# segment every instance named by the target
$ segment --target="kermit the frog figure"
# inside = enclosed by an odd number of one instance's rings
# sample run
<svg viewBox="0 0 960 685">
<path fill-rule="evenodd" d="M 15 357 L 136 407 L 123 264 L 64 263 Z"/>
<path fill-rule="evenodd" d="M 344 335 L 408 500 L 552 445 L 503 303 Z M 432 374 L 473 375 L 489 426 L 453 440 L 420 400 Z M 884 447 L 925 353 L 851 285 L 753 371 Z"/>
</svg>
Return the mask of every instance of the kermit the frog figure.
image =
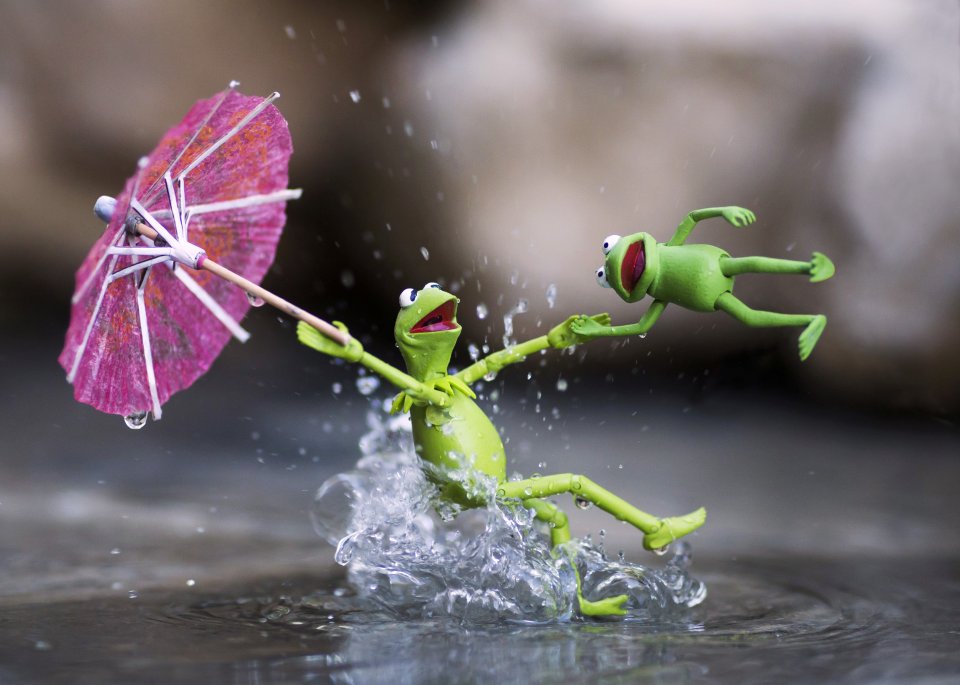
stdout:
<svg viewBox="0 0 960 685">
<path fill-rule="evenodd" d="M 566 493 L 587 501 L 644 532 L 644 547 L 655 551 L 702 526 L 707 512 L 702 508 L 687 515 L 663 519 L 647 514 L 581 475 L 569 473 L 534 477 L 517 481 L 507 481 L 506 455 L 498 431 L 474 400 L 471 384 L 546 348 L 562 349 L 585 340 L 571 330 L 575 315 L 552 329 L 548 334 L 506 348 L 475 362 L 453 376 L 447 372 L 450 359 L 461 330 L 456 318 L 458 298 L 442 290 L 437 283 L 429 283 L 419 290 L 408 288 L 400 294 L 400 309 L 394 327 L 395 340 L 406 364 L 406 373 L 369 354 L 355 338 L 343 347 L 302 321 L 297 328 L 299 341 L 325 354 L 361 364 L 401 389 L 393 402 L 393 412 L 410 411 L 414 444 L 428 478 L 437 485 L 442 499 L 466 508 L 484 506 L 488 490 L 476 486 L 479 474 L 497 481 L 496 498 L 518 500 L 551 527 L 551 542 L 555 547 L 571 539 L 567 516 L 546 498 Z M 593 601 L 582 598 L 577 574 L 578 598 L 582 615 L 623 615 L 626 594 Z M 609 315 L 603 314 L 587 318 L 603 328 L 609 324 Z M 345 325 L 335 322 L 346 333 Z"/>
<path fill-rule="evenodd" d="M 649 233 L 637 233 L 627 236 L 609 235 L 601 245 L 606 261 L 595 273 L 599 286 L 610 288 L 625 302 L 637 302 L 649 294 L 654 300 L 639 321 L 632 324 L 613 326 L 582 316 L 570 326 L 573 333 L 586 339 L 613 336 L 644 335 L 656 322 L 668 304 L 672 303 L 690 310 L 706 312 L 721 310 L 747 325 L 758 327 L 804 326 L 799 338 L 799 355 L 801 360 L 807 360 L 827 324 L 823 314 L 785 314 L 751 309 L 733 294 L 734 276 L 746 273 L 807 274 L 812 282 L 827 281 L 835 272 L 834 264 L 824 255 L 815 251 L 810 261 L 797 261 L 756 256 L 735 258 L 716 246 L 701 244 L 684 244 L 698 221 L 721 216 L 734 227 L 750 225 L 757 219 L 754 213 L 741 207 L 730 206 L 696 210 L 688 214 L 667 243 L 659 245 Z"/>
</svg>

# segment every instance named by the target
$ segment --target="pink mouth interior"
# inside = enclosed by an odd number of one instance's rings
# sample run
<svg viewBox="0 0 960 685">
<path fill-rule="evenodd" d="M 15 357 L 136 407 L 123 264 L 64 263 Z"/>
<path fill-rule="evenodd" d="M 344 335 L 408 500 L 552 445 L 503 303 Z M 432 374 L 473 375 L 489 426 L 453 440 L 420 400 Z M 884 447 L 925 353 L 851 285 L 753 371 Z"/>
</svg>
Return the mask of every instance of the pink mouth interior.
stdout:
<svg viewBox="0 0 960 685">
<path fill-rule="evenodd" d="M 443 331 L 456 329 L 458 326 L 454 320 L 456 313 L 456 307 L 455 300 L 452 299 L 445 302 L 422 318 L 409 332 L 413 334 Z"/>
<path fill-rule="evenodd" d="M 621 267 L 621 284 L 626 292 L 631 293 L 640 279 L 644 271 L 645 265 L 645 253 L 643 240 L 641 239 L 633 243 L 627 248 Z"/>
</svg>

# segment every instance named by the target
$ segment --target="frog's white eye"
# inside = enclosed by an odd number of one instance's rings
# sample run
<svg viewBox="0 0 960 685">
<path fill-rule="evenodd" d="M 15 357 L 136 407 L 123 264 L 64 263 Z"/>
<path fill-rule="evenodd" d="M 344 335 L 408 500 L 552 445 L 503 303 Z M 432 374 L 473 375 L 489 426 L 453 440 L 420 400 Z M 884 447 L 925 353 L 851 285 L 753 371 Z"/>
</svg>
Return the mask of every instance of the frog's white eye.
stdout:
<svg viewBox="0 0 960 685">
<path fill-rule="evenodd" d="M 611 288 L 606 276 L 606 269 L 602 266 L 595 271 L 596 280 L 599 285 L 604 288 Z"/>
<path fill-rule="evenodd" d="M 412 288 L 407 288 L 401 292 L 399 299 L 399 303 L 402 308 L 406 308 L 412 305 L 416 299 L 418 292 Z"/>
<path fill-rule="evenodd" d="M 610 252 L 621 238 L 621 236 L 616 234 L 611 234 L 604 239 L 602 246 L 602 251 L 604 255 L 610 254 Z"/>
<path fill-rule="evenodd" d="M 433 282 L 428 282 L 428 283 L 424 285 L 424 289 L 429 288 L 441 289 L 441 287 L 439 283 Z"/>
</svg>

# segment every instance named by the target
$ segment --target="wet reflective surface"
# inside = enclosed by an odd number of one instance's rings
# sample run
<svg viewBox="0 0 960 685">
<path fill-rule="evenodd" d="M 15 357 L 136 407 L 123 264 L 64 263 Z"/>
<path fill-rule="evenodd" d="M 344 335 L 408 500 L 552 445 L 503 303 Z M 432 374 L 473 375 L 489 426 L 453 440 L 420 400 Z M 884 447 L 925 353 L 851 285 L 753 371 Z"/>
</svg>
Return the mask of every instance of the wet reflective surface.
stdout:
<svg viewBox="0 0 960 685">
<path fill-rule="evenodd" d="M 3 682 L 198 682 L 255 683 L 314 682 L 359 683 L 477 682 L 534 683 L 569 682 L 903 682 L 922 683 L 951 682 L 960 670 L 960 659 L 955 652 L 959 604 L 958 563 L 925 561 L 910 569 L 891 561 L 751 560 L 707 564 L 703 574 L 712 591 L 709 600 L 681 621 L 656 625 L 589 622 L 528 626 L 509 624 L 467 628 L 452 620 L 397 621 L 383 615 L 355 610 L 355 599 L 332 578 L 264 579 L 236 591 L 143 592 L 136 600 L 121 597 L 4 607 L 1 654 Z"/>
<path fill-rule="evenodd" d="M 645 386 L 635 376 L 609 386 L 584 386 L 573 374 L 567 392 L 548 395 L 556 378 L 541 378 L 542 411 L 536 411 L 535 384 L 501 382 L 497 423 L 504 426 L 511 466 L 522 473 L 581 471 L 658 514 L 672 515 L 705 503 L 709 522 L 693 539 L 692 575 L 707 583 L 706 601 L 665 622 L 556 621 L 541 625 L 465 625 L 453 619 L 399 619 L 361 604 L 309 520 L 316 490 L 327 478 L 355 467 L 368 403 L 346 370 L 319 369 L 265 383 L 270 368 L 251 371 L 230 349 L 205 380 L 169 407 L 163 422 L 130 432 L 121 421 L 73 405 L 58 368 L 10 367 L 2 400 L 3 458 L 0 464 L 0 683 L 488 683 L 711 683 L 952 683 L 960 672 L 960 534 L 957 527 L 960 439 L 951 423 L 842 413 L 777 396 L 715 390 L 701 397 Z M 593 508 L 582 511 L 565 501 L 575 535 L 604 535 L 606 554 L 660 569 L 668 561 L 641 551 L 634 533 Z"/>
</svg>

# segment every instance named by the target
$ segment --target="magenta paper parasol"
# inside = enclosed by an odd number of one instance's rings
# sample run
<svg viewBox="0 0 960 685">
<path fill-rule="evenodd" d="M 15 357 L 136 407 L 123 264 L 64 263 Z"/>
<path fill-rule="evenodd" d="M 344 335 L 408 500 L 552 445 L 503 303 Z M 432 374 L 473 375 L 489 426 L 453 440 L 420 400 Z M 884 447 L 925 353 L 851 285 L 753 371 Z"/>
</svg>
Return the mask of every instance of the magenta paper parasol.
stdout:
<svg viewBox="0 0 960 685">
<path fill-rule="evenodd" d="M 75 398 L 101 411 L 124 416 L 131 427 L 143 427 L 148 411 L 159 420 L 163 403 L 205 373 L 231 337 L 244 341 L 250 336 L 238 323 L 260 296 L 299 318 L 329 326 L 257 286 L 271 265 L 285 220 L 285 201 L 299 197 L 302 191 L 287 189 L 288 161 L 293 149 L 286 121 L 272 103 L 278 94 L 265 98 L 246 96 L 234 90 L 235 83 L 225 91 L 195 104 L 181 122 L 167 132 L 152 153 L 141 159 L 137 170 L 115 201 L 105 197 L 98 200 L 96 213 L 110 223 L 78 270 L 69 329 L 59 360 L 75 390 Z"/>
</svg>

